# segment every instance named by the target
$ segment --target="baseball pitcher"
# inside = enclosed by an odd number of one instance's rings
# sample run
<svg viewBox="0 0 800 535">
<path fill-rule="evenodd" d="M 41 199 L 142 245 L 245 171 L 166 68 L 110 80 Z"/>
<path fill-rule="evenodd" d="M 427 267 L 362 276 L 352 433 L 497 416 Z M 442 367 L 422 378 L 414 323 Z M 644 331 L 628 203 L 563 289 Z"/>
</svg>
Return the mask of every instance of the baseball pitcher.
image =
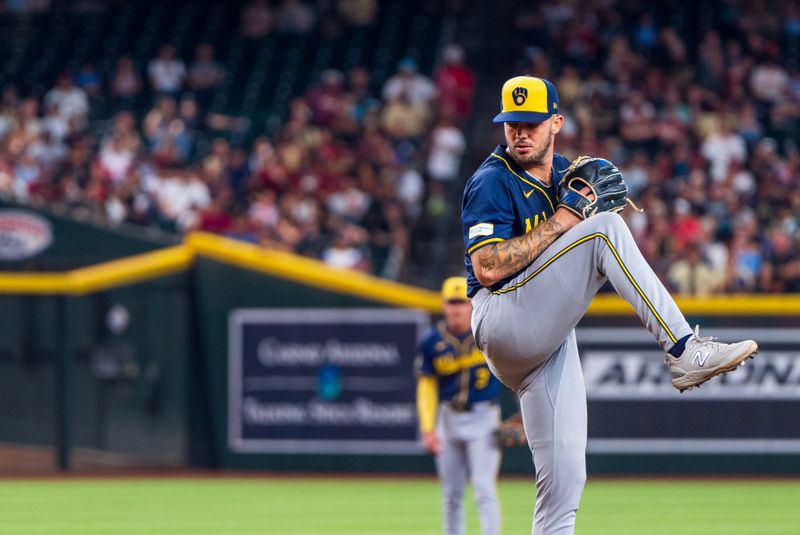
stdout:
<svg viewBox="0 0 800 535">
<path fill-rule="evenodd" d="M 501 111 L 493 122 L 503 123 L 506 145 L 498 145 L 467 182 L 464 192 L 462 218 L 468 288 L 473 307 L 472 326 L 476 342 L 495 375 L 518 394 L 525 433 L 535 463 L 537 494 L 532 531 L 534 535 L 566 535 L 574 532 L 576 514 L 586 478 L 587 409 L 583 378 L 578 355 L 574 328 L 603 284 L 608 280 L 631 306 L 665 352 L 674 387 L 681 391 L 695 387 L 715 376 L 736 368 L 758 350 L 753 340 L 726 345 L 693 332 L 680 310 L 641 254 L 619 212 L 627 203 L 627 191 L 620 172 L 609 160 L 581 157 L 572 162 L 554 152 L 554 140 L 563 124 L 556 88 L 547 80 L 522 75 L 508 80 L 502 88 Z"/>
<path fill-rule="evenodd" d="M 475 346 L 470 326 L 472 308 L 467 295 L 467 283 L 465 277 L 452 277 L 445 280 L 442 289 L 444 319 L 430 329 L 421 340 L 414 370 L 418 378 L 417 403 L 421 436 L 426 449 L 435 455 L 437 470 L 442 489 L 444 534 L 449 535 L 465 535 L 464 491 L 468 480 L 472 482 L 481 528 L 484 535 L 496 535 L 500 533 L 500 511 L 496 488 L 496 482 L 501 457 L 496 436 L 500 418 L 499 395 L 500 384 L 490 371 L 482 354 Z"/>
</svg>

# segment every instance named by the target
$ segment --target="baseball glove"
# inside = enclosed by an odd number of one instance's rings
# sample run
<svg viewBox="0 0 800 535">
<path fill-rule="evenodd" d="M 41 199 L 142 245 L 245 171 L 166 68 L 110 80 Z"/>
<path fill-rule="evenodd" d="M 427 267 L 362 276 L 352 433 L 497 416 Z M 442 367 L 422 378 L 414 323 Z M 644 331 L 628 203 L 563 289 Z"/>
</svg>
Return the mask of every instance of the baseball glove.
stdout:
<svg viewBox="0 0 800 535">
<path fill-rule="evenodd" d="M 497 433 L 497 442 L 500 447 L 511 447 L 527 445 L 527 441 L 523 425 L 521 414 L 517 412 L 505 420 L 500 423 Z"/>
<path fill-rule="evenodd" d="M 618 212 L 622 210 L 628 201 L 628 190 L 621 173 L 613 163 L 604 159 L 585 156 L 578 156 L 567 169 L 559 187 L 558 195 L 559 205 L 568 209 L 583 220 L 599 212 Z M 595 198 L 591 199 L 580 191 L 588 187 Z"/>
</svg>

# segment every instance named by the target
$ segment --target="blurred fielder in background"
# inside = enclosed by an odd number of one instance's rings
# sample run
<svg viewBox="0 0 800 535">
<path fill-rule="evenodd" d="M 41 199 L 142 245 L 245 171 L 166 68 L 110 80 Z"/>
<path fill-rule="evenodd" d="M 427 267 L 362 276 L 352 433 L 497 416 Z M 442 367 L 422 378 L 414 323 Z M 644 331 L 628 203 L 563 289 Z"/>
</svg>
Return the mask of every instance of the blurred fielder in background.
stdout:
<svg viewBox="0 0 800 535">
<path fill-rule="evenodd" d="M 442 289 L 444 319 L 431 328 L 421 339 L 415 369 L 418 380 L 417 403 L 421 435 L 425 448 L 436 456 L 437 471 L 442 485 L 444 532 L 448 535 L 464 535 L 465 529 L 464 493 L 468 478 L 472 483 L 483 535 L 494 535 L 500 532 L 500 511 L 496 485 L 501 456 L 496 436 L 500 418 L 499 395 L 500 384 L 490 371 L 481 352 L 476 348 L 470 326 L 472 307 L 466 293 L 467 285 L 465 277 L 452 277 L 445 280 Z"/>
<path fill-rule="evenodd" d="M 723 344 L 693 332 L 680 310 L 641 254 L 624 220 L 617 213 L 627 204 L 627 191 L 620 173 L 612 163 L 600 158 L 579 157 L 573 162 L 554 152 L 554 139 L 564 123 L 555 86 L 546 80 L 525 75 L 509 79 L 502 88 L 501 111 L 493 121 L 503 124 L 507 145 L 498 145 L 465 185 L 462 215 L 468 277 L 468 293 L 474 308 L 472 324 L 477 343 L 495 375 L 518 394 L 524 426 L 536 469 L 537 500 L 533 525 L 533 535 L 573 534 L 575 518 L 586 478 L 587 407 L 585 390 L 574 330 L 597 292 L 608 280 L 631 306 L 665 351 L 674 387 L 682 391 L 696 387 L 715 376 L 733 369 L 756 352 L 757 344 L 749 340 L 735 344 Z"/>
</svg>

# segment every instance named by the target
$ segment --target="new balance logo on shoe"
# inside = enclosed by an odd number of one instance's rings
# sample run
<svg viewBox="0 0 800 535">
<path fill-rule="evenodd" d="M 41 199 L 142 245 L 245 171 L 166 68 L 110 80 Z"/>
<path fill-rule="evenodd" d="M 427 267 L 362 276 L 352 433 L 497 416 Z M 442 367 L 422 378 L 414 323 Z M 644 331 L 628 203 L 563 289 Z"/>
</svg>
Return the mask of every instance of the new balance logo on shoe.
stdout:
<svg viewBox="0 0 800 535">
<path fill-rule="evenodd" d="M 695 362 L 698 366 L 703 367 L 705 364 L 710 354 L 709 352 L 705 351 L 698 350 L 693 357 L 692 362 Z"/>
<path fill-rule="evenodd" d="M 738 343 L 728 344 L 716 341 L 711 337 L 701 337 L 697 326 L 692 336 L 687 340 L 684 351 L 680 357 L 674 357 L 668 353 L 665 357 L 665 361 L 670 368 L 673 386 L 681 392 L 698 386 L 715 376 L 734 370 L 738 365 L 743 365 L 745 360 L 752 357 L 758 350 L 757 344 L 752 340 L 746 340 Z"/>
</svg>

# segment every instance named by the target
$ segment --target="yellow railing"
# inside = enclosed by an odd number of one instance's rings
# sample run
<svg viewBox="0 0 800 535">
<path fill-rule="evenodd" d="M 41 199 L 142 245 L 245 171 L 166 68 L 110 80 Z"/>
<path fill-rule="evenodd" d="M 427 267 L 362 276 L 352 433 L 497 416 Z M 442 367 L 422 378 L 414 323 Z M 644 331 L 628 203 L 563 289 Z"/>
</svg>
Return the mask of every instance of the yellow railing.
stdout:
<svg viewBox="0 0 800 535">
<path fill-rule="evenodd" d="M 415 308 L 437 313 L 441 308 L 438 293 L 349 270 L 333 269 L 316 260 L 283 252 L 268 250 L 249 244 L 207 233 L 196 232 L 189 235 L 184 244 L 64 272 L 0 272 L 0 294 L 81 295 L 128 285 L 184 271 L 192 265 L 195 254 L 231 265 L 334 292 L 357 296 L 365 299 L 402 307 Z"/>
<path fill-rule="evenodd" d="M 704 298 L 675 296 L 675 300 L 680 310 L 686 315 L 757 316 L 785 316 L 800 315 L 800 294 L 736 294 L 734 295 L 722 295 Z M 588 313 L 594 315 L 629 315 L 634 313 L 633 307 L 616 295 L 603 294 L 596 297 L 589 309 Z"/>
<path fill-rule="evenodd" d="M 20 294 L 81 295 L 128 285 L 184 271 L 191 266 L 196 255 L 245 269 L 329 291 L 353 296 L 394 306 L 420 309 L 435 313 L 441 310 L 440 299 L 436 292 L 390 281 L 350 270 L 334 269 L 316 260 L 283 252 L 264 249 L 254 245 L 207 233 L 197 232 L 187 236 L 185 244 L 59 273 L 25 272 L 0 272 L 0 294 Z M 800 314 L 800 295 L 735 295 L 706 298 L 676 298 L 679 308 L 687 315 L 732 315 L 783 316 Z M 634 312 L 630 305 L 616 295 L 599 295 L 588 309 L 588 315 L 630 315 Z"/>
<path fill-rule="evenodd" d="M 11 294 L 35 294 L 82 295 L 128 285 L 184 271 L 192 265 L 194 252 L 187 245 L 180 245 L 146 253 L 140 254 L 59 273 L 27 272 L 0 272 L 0 293 Z"/>
<path fill-rule="evenodd" d="M 403 307 L 423 309 L 432 312 L 438 312 L 441 308 L 440 299 L 437 293 L 416 287 L 390 281 L 350 270 L 332 268 L 319 261 L 284 252 L 268 250 L 249 244 L 206 233 L 193 233 L 187 238 L 187 242 L 198 254 L 228 264 L 337 293 L 352 295 L 365 299 Z"/>
</svg>

